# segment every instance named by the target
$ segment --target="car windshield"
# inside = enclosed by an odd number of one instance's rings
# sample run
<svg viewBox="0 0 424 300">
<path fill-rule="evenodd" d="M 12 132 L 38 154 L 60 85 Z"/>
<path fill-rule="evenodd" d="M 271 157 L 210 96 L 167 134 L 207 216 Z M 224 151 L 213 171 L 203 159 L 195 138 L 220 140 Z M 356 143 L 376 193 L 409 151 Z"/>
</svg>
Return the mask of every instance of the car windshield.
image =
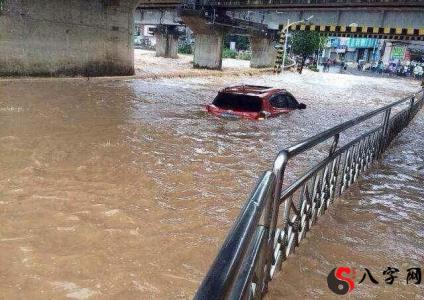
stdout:
<svg viewBox="0 0 424 300">
<path fill-rule="evenodd" d="M 235 111 L 252 112 L 260 112 L 262 109 L 262 101 L 259 97 L 255 96 L 245 95 L 241 94 L 225 93 L 219 93 L 213 102 L 214 105 L 222 109 L 226 109 Z"/>
</svg>

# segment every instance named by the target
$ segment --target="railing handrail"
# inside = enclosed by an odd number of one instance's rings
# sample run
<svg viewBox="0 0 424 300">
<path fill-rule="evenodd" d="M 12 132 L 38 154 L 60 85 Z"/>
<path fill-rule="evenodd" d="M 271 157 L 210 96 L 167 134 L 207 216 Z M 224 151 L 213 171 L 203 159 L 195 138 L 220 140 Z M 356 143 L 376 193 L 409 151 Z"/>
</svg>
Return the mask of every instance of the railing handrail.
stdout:
<svg viewBox="0 0 424 300">
<path fill-rule="evenodd" d="M 306 223 L 302 226 L 302 222 L 313 222 L 336 194 L 336 187 L 339 187 L 339 195 L 355 181 L 358 175 L 386 149 L 392 138 L 406 126 L 415 114 L 424 104 L 424 89 L 409 96 L 378 109 L 369 112 L 329 129 L 284 150 L 275 159 L 273 172 L 267 170 L 259 181 L 255 189 L 246 203 L 221 248 L 196 294 L 194 299 L 241 299 L 253 293 L 259 298 L 266 292 L 268 283 L 279 266 L 304 236 Z M 308 170 L 282 192 L 285 168 L 289 159 L 331 138 L 335 137 L 328 156 Z M 384 112 L 384 120 L 382 124 L 354 138 L 338 149 L 337 145 L 340 133 Z M 409 101 L 409 106 L 390 118 L 392 108 Z M 276 228 L 281 203 L 284 204 L 283 221 L 283 229 Z M 301 189 L 300 202 L 302 208 L 294 208 L 293 194 Z M 308 192 L 308 187 L 314 190 Z"/>
<path fill-rule="evenodd" d="M 381 113 L 387 110 L 405 102 L 410 101 L 411 97 L 416 97 L 419 93 L 423 93 L 420 91 L 397 101 L 375 110 L 369 112 L 340 124 L 317 134 L 283 150 L 287 152 L 288 158 L 291 158 L 321 143 L 338 134 L 367 120 L 372 118 Z"/>
<path fill-rule="evenodd" d="M 334 152 L 332 156 L 329 156 L 321 161 L 319 163 L 308 170 L 294 182 L 285 188 L 280 197 L 282 199 L 286 198 L 289 195 L 300 186 L 302 185 L 302 183 L 309 179 L 314 172 L 321 167 L 330 161 L 333 157 L 338 155 L 350 146 L 355 143 L 359 141 L 363 136 L 364 135 L 361 135 L 340 148 L 335 152 Z M 379 127 L 376 128 L 364 134 L 365 135 L 377 131 L 381 128 Z"/>
</svg>

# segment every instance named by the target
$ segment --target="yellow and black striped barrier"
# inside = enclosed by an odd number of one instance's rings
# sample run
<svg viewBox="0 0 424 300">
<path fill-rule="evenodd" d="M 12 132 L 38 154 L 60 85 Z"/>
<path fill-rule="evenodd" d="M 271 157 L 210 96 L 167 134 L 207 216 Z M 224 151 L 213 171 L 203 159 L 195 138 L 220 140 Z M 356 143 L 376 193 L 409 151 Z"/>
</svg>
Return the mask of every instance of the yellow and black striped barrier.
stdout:
<svg viewBox="0 0 424 300">
<path fill-rule="evenodd" d="M 381 39 L 406 40 L 424 40 L 424 28 L 417 29 L 413 28 L 393 28 L 383 27 L 361 26 L 350 26 L 328 25 L 298 25 L 300 24 L 289 27 L 291 31 L 315 31 L 325 35 L 337 36 L 342 37 L 361 37 Z M 284 26 L 280 26 L 280 30 L 282 30 Z"/>
<path fill-rule="evenodd" d="M 274 68 L 274 73 L 281 73 L 282 71 L 282 65 L 284 57 L 284 51 L 285 35 L 285 31 L 281 27 L 280 25 L 279 34 L 279 40 L 277 46 L 277 54 L 275 63 Z"/>
</svg>

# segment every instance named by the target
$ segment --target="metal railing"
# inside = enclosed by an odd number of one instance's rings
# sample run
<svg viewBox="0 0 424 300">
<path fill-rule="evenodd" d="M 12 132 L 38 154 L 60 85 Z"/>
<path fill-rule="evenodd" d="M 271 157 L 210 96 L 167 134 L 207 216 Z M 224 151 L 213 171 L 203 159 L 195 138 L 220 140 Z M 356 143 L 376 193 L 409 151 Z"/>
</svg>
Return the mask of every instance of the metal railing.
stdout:
<svg viewBox="0 0 424 300">
<path fill-rule="evenodd" d="M 332 203 L 335 197 L 340 195 L 357 180 L 359 175 L 369 167 L 387 148 L 395 136 L 408 125 L 424 103 L 423 90 L 415 94 L 341 124 L 318 134 L 280 152 L 275 161 L 272 171 L 266 171 L 261 177 L 254 191 L 246 203 L 197 292 L 194 299 L 260 299 L 267 291 L 268 283 L 276 272 L 305 236 L 319 216 L 323 214 Z M 283 185 L 287 163 L 306 151 L 319 145 L 325 146 L 324 142 L 331 142 L 328 155 L 287 186 Z M 371 129 L 339 146 L 341 134 L 365 122 L 375 122 L 376 116 L 383 116 L 383 121 Z"/>
</svg>

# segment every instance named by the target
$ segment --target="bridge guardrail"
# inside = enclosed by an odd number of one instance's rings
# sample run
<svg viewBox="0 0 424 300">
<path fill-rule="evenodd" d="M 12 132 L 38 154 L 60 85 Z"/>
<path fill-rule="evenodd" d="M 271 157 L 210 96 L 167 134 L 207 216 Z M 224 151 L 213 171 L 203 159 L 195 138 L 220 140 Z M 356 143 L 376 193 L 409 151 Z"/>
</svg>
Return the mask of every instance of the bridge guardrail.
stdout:
<svg viewBox="0 0 424 300">
<path fill-rule="evenodd" d="M 340 196 L 387 148 L 396 135 L 407 126 L 424 103 L 424 90 L 388 105 L 355 118 L 318 134 L 280 152 L 274 162 L 273 170 L 263 174 L 252 194 L 246 203 L 197 292 L 194 299 L 261 299 L 268 289 L 268 283 L 304 237 L 306 233 L 333 202 L 336 196 Z M 332 141 L 327 157 L 318 162 L 289 185 L 284 186 L 284 179 L 287 163 L 301 154 L 327 141 Z M 384 122 L 339 147 L 340 135 L 360 124 L 377 116 L 382 116 Z"/>
</svg>

